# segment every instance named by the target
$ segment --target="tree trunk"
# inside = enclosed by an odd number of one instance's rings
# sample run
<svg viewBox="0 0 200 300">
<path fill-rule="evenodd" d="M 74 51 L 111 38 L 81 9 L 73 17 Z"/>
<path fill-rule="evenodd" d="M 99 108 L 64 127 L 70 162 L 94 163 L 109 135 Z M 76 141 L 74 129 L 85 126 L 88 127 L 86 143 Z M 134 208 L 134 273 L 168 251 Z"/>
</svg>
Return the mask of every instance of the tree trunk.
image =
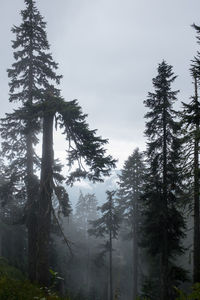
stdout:
<svg viewBox="0 0 200 300">
<path fill-rule="evenodd" d="M 199 206 L 199 117 L 198 100 L 197 83 L 197 79 L 195 75 L 194 78 L 195 91 L 196 113 L 196 117 L 197 115 L 196 122 L 195 134 L 194 147 L 194 241 L 193 262 L 193 283 L 200 282 L 200 227 Z"/>
<path fill-rule="evenodd" d="M 40 185 L 39 210 L 38 225 L 38 233 L 37 266 L 37 280 L 40 285 L 44 286 L 48 286 L 50 277 L 49 266 L 49 242 L 50 236 L 51 214 L 51 210 L 52 204 L 51 200 L 52 194 L 52 177 L 53 173 L 52 169 L 53 161 L 53 119 L 54 115 L 48 112 L 44 114 L 43 123 L 43 135 L 42 158 L 41 174 Z"/>
<path fill-rule="evenodd" d="M 0 236 L 0 258 L 2 255 L 3 242 L 2 244 L 3 237 L 3 232 L 1 227 Z M 1 225 L 2 225 L 2 224 L 1 223 Z"/>
<path fill-rule="evenodd" d="M 30 131 L 27 135 L 26 141 L 27 149 L 27 181 L 26 185 L 27 193 L 27 217 L 26 224 L 28 231 L 28 264 L 29 278 L 32 282 L 36 281 L 36 258 L 37 236 L 37 219 L 36 210 L 38 191 L 38 185 L 34 176 L 33 171 L 33 154 L 32 139 L 32 135 Z"/>
<path fill-rule="evenodd" d="M 133 233 L 133 300 L 136 300 L 138 295 L 138 236 L 137 238 L 138 230 L 138 217 L 137 219 L 138 212 L 137 203 L 137 199 L 136 199 L 135 198 L 134 209 L 134 216 Z M 136 197 L 137 198 L 137 195 Z"/>
<path fill-rule="evenodd" d="M 26 183 L 27 197 L 27 217 L 26 224 L 28 232 L 28 268 L 29 278 L 32 282 L 36 281 L 36 263 L 37 259 L 36 255 L 37 237 L 37 207 L 36 209 L 38 198 L 38 186 L 36 177 L 34 176 L 33 163 L 33 158 L 34 154 L 33 147 L 33 129 L 31 125 L 31 118 L 27 122 L 27 133 L 26 137 L 27 157 L 27 161 L 26 165 L 27 171 L 27 179 Z M 33 47 L 32 34 L 30 34 L 29 61 L 29 84 L 28 107 L 30 111 L 33 101 L 33 80 L 34 82 L 33 73 Z M 31 9 L 33 9 L 33 5 L 31 0 Z M 32 17 L 31 16 L 30 21 L 32 25 Z M 30 28 L 32 28 L 31 24 Z"/>
<path fill-rule="evenodd" d="M 110 229 L 109 238 L 110 247 L 109 251 L 110 249 L 109 254 L 109 267 L 110 283 L 110 300 L 113 300 L 113 285 L 112 270 L 112 232 Z"/>
<path fill-rule="evenodd" d="M 162 227 L 163 235 L 163 249 L 161 255 L 161 300 L 167 300 L 169 299 L 168 294 L 168 248 L 167 223 L 168 213 L 167 192 L 167 146 L 166 125 L 166 101 L 164 98 L 163 119 L 163 170 L 163 197 L 162 201 L 163 213 L 163 229 Z"/>
</svg>

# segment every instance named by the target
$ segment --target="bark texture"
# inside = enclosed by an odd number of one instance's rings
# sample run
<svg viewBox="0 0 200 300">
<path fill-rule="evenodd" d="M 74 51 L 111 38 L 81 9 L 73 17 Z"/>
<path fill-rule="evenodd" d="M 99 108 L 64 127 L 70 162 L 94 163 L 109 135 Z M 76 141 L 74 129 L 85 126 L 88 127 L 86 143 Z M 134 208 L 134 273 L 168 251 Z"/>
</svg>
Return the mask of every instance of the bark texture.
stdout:
<svg viewBox="0 0 200 300">
<path fill-rule="evenodd" d="M 40 185 L 39 208 L 38 225 L 38 233 L 37 256 L 37 280 L 40 285 L 45 286 L 49 286 L 50 273 L 49 270 L 49 243 L 50 235 L 51 215 L 52 201 L 51 203 L 52 191 L 52 178 L 53 172 L 52 168 L 53 162 L 53 114 L 47 112 L 44 116 L 43 123 L 43 135 L 42 158 L 41 174 Z"/>
</svg>

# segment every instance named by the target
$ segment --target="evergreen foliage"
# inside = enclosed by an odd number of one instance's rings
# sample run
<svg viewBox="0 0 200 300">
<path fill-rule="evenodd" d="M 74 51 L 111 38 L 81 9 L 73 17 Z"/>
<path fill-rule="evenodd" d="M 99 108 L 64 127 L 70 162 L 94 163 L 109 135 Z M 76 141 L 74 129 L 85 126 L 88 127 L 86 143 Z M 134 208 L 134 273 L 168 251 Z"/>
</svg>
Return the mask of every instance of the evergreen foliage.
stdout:
<svg viewBox="0 0 200 300">
<path fill-rule="evenodd" d="M 80 193 L 79 198 L 76 204 L 75 215 L 74 214 L 76 224 L 78 225 L 79 230 L 83 231 L 84 234 L 87 235 L 89 227 L 89 221 L 93 221 L 93 220 L 97 219 L 97 205 L 98 203 L 95 194 L 92 194 L 88 193 L 85 195 L 84 196 L 81 190 Z"/>
<path fill-rule="evenodd" d="M 187 176 L 187 180 L 189 184 L 190 197 L 188 197 L 190 201 L 189 202 L 193 212 L 194 228 L 193 265 L 194 263 L 193 274 L 193 282 L 200 282 L 200 224 L 199 201 L 200 186 L 199 183 L 199 150 L 200 132 L 199 128 L 200 108 L 198 93 L 198 83 L 197 74 L 194 68 L 192 70 L 192 74 L 194 81 L 194 88 L 195 92 L 189 104 L 183 103 L 182 120 L 182 124 L 184 135 L 185 161 L 185 173 Z"/>
<path fill-rule="evenodd" d="M 147 157 L 148 167 L 143 198 L 144 207 L 143 236 L 143 245 L 154 258 L 160 258 L 160 285 L 160 299 L 165 300 L 170 299 L 174 299 L 173 285 L 184 278 L 177 275 L 184 274 L 184 270 L 180 267 L 175 266 L 174 260 L 176 256 L 184 252 L 181 241 L 184 236 L 185 222 L 180 207 L 182 198 L 184 193 L 183 176 L 180 163 L 181 155 L 181 141 L 178 135 L 180 131 L 180 124 L 176 121 L 177 115 L 173 108 L 173 103 L 175 102 L 178 91 L 171 91 L 171 85 L 176 77 L 172 71 L 172 67 L 164 61 L 158 67 L 158 75 L 153 79 L 154 93 L 149 93 L 146 101 L 144 101 L 145 105 L 149 110 L 144 117 L 147 119 L 145 133 L 148 139 L 147 148 Z M 176 268 L 176 272 L 172 271 Z"/>
<path fill-rule="evenodd" d="M 115 191 L 106 191 L 107 195 L 107 199 L 108 201 L 104 203 L 101 207 L 97 208 L 101 211 L 102 216 L 96 220 L 90 222 L 92 226 L 92 228 L 88 230 L 89 234 L 94 235 L 97 239 L 97 237 L 101 237 L 103 238 L 107 237 L 107 240 L 104 245 L 103 250 L 100 255 L 104 256 L 107 251 L 109 252 L 109 265 L 110 287 L 110 295 L 108 299 L 113 300 L 113 282 L 112 265 L 113 239 L 117 239 L 121 220 L 120 212 L 116 208 L 116 200 L 114 199 Z"/>
<path fill-rule="evenodd" d="M 128 229 L 126 232 L 127 237 L 132 240 L 133 247 L 132 252 L 133 282 L 133 299 L 136 299 L 138 292 L 138 267 L 139 261 L 138 244 L 139 236 L 138 238 L 139 230 L 139 221 L 141 224 L 141 209 L 140 198 L 142 194 L 143 190 L 144 178 L 145 168 L 143 159 L 143 155 L 137 147 L 131 156 L 125 161 L 124 166 L 119 177 L 119 188 L 118 192 L 119 202 L 119 206 L 123 213 L 123 220 L 128 224 Z"/>
<path fill-rule="evenodd" d="M 36 280 L 36 276 L 37 224 L 37 204 L 39 192 L 39 184 L 38 179 L 35 174 L 35 169 L 39 164 L 34 148 L 38 141 L 36 134 L 41 130 L 40 122 L 33 109 L 33 105 L 44 102 L 46 91 L 53 90 L 54 94 L 59 95 L 59 90 L 53 86 L 53 82 L 59 83 L 61 76 L 56 75 L 57 64 L 54 62 L 50 53 L 45 29 L 46 25 L 33 0 L 25 0 L 25 9 L 21 11 L 22 20 L 22 24 L 18 26 L 13 26 L 12 31 L 17 38 L 13 41 L 14 57 L 15 61 L 10 69 L 8 69 L 8 76 L 10 79 L 10 102 L 21 102 L 21 107 L 12 113 L 7 115 L 2 121 L 1 134 L 5 141 L 2 145 L 2 152 L 10 161 L 10 165 L 7 171 L 10 182 L 16 186 L 20 186 L 20 192 L 25 196 L 26 206 L 26 223 L 28 230 L 29 279 Z"/>
<path fill-rule="evenodd" d="M 14 111 L 14 113 L 9 114 L 2 120 L 1 133 L 3 139 L 2 148 L 3 155 L 12 162 L 10 169 L 17 171 L 15 178 L 24 182 L 28 181 L 27 177 L 35 177 L 34 172 L 34 165 L 39 166 L 39 161 L 32 147 L 38 143 L 36 135 L 41 129 L 40 123 L 35 115 L 33 104 L 45 102 L 46 91 L 53 90 L 54 94 L 59 95 L 59 90 L 53 86 L 53 82 L 58 84 L 62 76 L 55 74 L 58 66 L 53 60 L 52 56 L 49 51 L 49 44 L 47 40 L 46 30 L 46 24 L 36 6 L 35 1 L 29 0 L 25 0 L 26 8 L 21 11 L 22 21 L 21 25 L 12 27 L 12 31 L 15 35 L 16 39 L 12 41 L 13 45 L 15 62 L 8 71 L 8 76 L 10 79 L 10 102 L 20 102 L 22 106 Z M 23 168 L 26 171 L 22 172 Z"/>
<path fill-rule="evenodd" d="M 181 115 L 182 117 L 182 121 L 184 137 L 185 157 L 185 171 L 187 175 L 188 181 L 190 184 L 190 194 L 191 194 L 189 198 L 191 205 L 194 217 L 193 216 L 194 224 L 194 237 L 193 254 L 193 283 L 200 282 L 200 224 L 199 201 L 200 186 L 199 181 L 199 153 L 200 131 L 199 127 L 200 125 L 200 106 L 198 93 L 200 80 L 200 52 L 198 51 L 192 62 L 191 70 L 191 74 L 193 79 L 194 87 L 194 94 L 189 103 L 183 103 L 183 110 Z M 196 30 L 197 36 L 197 42 L 199 45 L 200 35 L 200 29 L 197 25 L 193 24 L 192 27 Z"/>
<path fill-rule="evenodd" d="M 148 110 L 145 116 L 147 121 L 145 133 L 147 138 L 146 165 L 143 160 L 143 155 L 137 147 L 125 163 L 119 178 L 119 188 L 116 199 L 116 191 L 107 191 L 107 202 L 97 209 L 97 200 L 94 194 L 80 194 L 70 232 L 69 224 L 63 229 L 58 220 L 67 221 L 61 218 L 69 216 L 72 211 L 67 191 L 64 184 L 73 185 L 76 180 L 89 180 L 94 183 L 103 181 L 109 175 L 116 162 L 111 156 L 106 154 L 105 146 L 109 141 L 97 135 L 97 130 L 91 130 L 87 122 L 87 115 L 83 113 L 77 100 L 65 101 L 61 95 L 59 86 L 62 76 L 57 74 L 58 66 L 51 55 L 46 30 L 46 23 L 37 8 L 35 0 L 24 0 L 25 8 L 21 11 L 22 23 L 12 28 L 15 38 L 12 42 L 14 62 L 8 71 L 10 93 L 8 101 L 18 103 L 19 107 L 11 113 L 7 113 L 1 121 L 0 133 L 2 140 L 0 166 L 0 300 L 55 299 L 85 299 L 98 300 L 108 298 L 108 290 L 110 300 L 119 297 L 120 279 L 127 288 L 126 282 L 131 269 L 128 265 L 130 246 L 127 241 L 124 248 L 118 243 L 118 252 L 114 255 L 113 241 L 118 239 L 120 224 L 123 218 L 126 237 L 133 242 L 133 284 L 132 299 L 138 299 L 138 276 L 139 246 L 146 248 L 145 258 L 148 262 L 148 275 L 144 281 L 142 295 L 146 299 L 159 300 L 192 299 L 200 299 L 200 252 L 199 173 L 200 109 L 198 92 L 200 81 L 200 52 L 193 58 L 191 71 L 194 82 L 194 94 L 189 104 L 183 103 L 183 110 L 181 114 L 175 111 L 173 106 L 177 99 L 178 91 L 173 91 L 171 87 L 176 78 L 173 72 L 173 68 L 164 61 L 158 65 L 158 74 L 153 80 L 154 91 L 150 93 L 144 103 Z M 185 223 L 183 215 L 183 203 L 190 206 L 194 212 L 193 277 L 194 285 L 191 294 L 187 295 L 175 287 L 187 278 L 185 270 L 177 264 L 177 258 L 185 251 L 181 241 L 184 237 Z M 54 129 L 59 128 L 66 139 L 67 165 L 70 171 L 65 178 L 62 174 L 62 165 L 54 158 L 53 137 Z M 67 290 L 74 295 L 66 298 L 61 298 L 54 292 L 55 284 L 51 285 L 50 275 L 55 279 L 58 273 L 49 269 L 50 263 L 63 272 L 67 284 L 59 287 L 63 293 Z M 70 250 L 70 255 L 52 233 L 58 233 L 58 227 Z M 116 293 L 113 292 L 113 272 L 122 271 L 124 277 L 116 280 Z M 42 158 L 38 157 L 35 150 L 42 132 Z M 39 283 L 43 288 L 37 286 L 24 279 L 24 275 L 16 267 L 26 274 L 28 257 L 29 281 Z M 99 254 L 95 257 L 94 238 L 105 242 L 98 246 Z M 197 43 L 200 44 L 200 27 L 193 23 L 197 36 Z M 76 250 L 74 256 L 69 245 L 73 236 Z M 69 238 L 64 235 L 64 229 L 71 234 Z M 59 262 L 57 250 L 63 252 Z M 139 232 L 143 236 L 139 245 Z M 109 267 L 109 284 L 106 274 Z M 184 140 L 184 153 L 181 145 Z M 185 201 L 186 190 L 189 195 Z M 107 253 L 109 265 L 105 259 Z M 182 119 L 178 122 L 180 114 Z M 11 266 L 6 259 L 10 260 Z"/>
<path fill-rule="evenodd" d="M 192 68 L 195 72 L 197 76 L 198 79 L 200 79 L 200 51 L 197 51 L 197 53 L 193 60 L 192 61 Z M 195 24 L 194 24 L 191 26 L 195 29 L 197 36 L 196 34 L 197 43 L 200 44 L 200 26 L 199 26 Z"/>
<path fill-rule="evenodd" d="M 123 212 L 123 217 L 130 226 L 130 229 L 128 233 L 128 237 L 132 239 L 133 237 L 133 233 L 135 224 L 135 220 L 136 216 L 139 220 L 139 216 L 141 209 L 140 200 L 139 200 L 142 193 L 143 189 L 145 170 L 143 154 L 142 154 L 137 147 L 133 152 L 128 158 L 125 162 L 122 170 L 121 171 L 121 175 L 119 175 L 119 183 L 118 181 L 119 187 L 118 191 L 119 203 L 120 207 Z"/>
<path fill-rule="evenodd" d="M 53 60 L 51 53 L 49 51 L 49 44 L 47 40 L 46 28 L 46 24 L 44 21 L 33 0 L 25 0 L 26 8 L 21 11 L 22 21 L 21 25 L 12 27 L 12 31 L 16 36 L 16 40 L 13 41 L 14 57 L 16 61 L 8 71 L 8 75 L 11 80 L 10 83 L 10 101 L 19 101 L 31 108 L 32 104 L 39 102 L 44 101 L 44 96 L 48 90 L 52 90 L 52 88 L 58 97 L 59 91 L 52 84 L 52 82 L 59 83 L 62 76 L 55 74 L 58 66 Z"/>
<path fill-rule="evenodd" d="M 13 44 L 15 62 L 7 72 L 10 79 L 10 101 L 21 101 L 21 107 L 2 120 L 1 136 L 8 140 L 3 143 L 2 152 L 10 161 L 9 176 L 15 186 L 19 185 L 25 196 L 26 208 L 26 223 L 28 230 L 29 277 L 32 281 L 37 280 L 42 284 L 48 285 L 48 274 L 49 240 L 51 220 L 53 190 L 58 198 L 65 214 L 69 212 L 68 196 L 63 187 L 53 182 L 53 167 L 54 163 L 53 150 L 53 127 L 54 119 L 63 131 L 69 144 L 68 155 L 69 167 L 78 161 L 78 168 L 70 174 L 68 181 L 72 184 L 76 178 L 84 177 L 94 181 L 102 180 L 102 175 L 109 175 L 111 168 L 115 166 L 115 161 L 110 156 L 106 156 L 104 146 L 108 141 L 96 135 L 96 130 L 90 130 L 85 120 L 86 118 L 76 100 L 67 102 L 61 98 L 59 89 L 55 86 L 60 83 L 61 76 L 56 74 L 57 66 L 49 52 L 49 46 L 45 29 L 46 25 L 33 0 L 25 0 L 25 8 L 21 13 L 23 23 L 19 26 L 14 26 L 12 30 L 16 37 Z M 38 160 L 33 148 L 38 142 L 37 135 L 41 130 L 41 126 L 43 133 L 42 160 Z M 40 182 L 35 174 L 35 166 L 41 167 L 41 175 Z M 88 171 L 84 168 L 88 165 Z M 15 161 L 15 168 L 12 167 Z"/>
<path fill-rule="evenodd" d="M 112 239 L 116 239 L 118 236 L 120 221 L 121 220 L 119 211 L 116 208 L 116 200 L 114 199 L 115 191 L 106 191 L 107 195 L 107 200 L 109 200 L 102 205 L 102 206 L 98 207 L 98 209 L 101 213 L 101 217 L 100 217 L 96 220 L 89 222 L 92 226 L 91 230 L 90 228 L 89 230 L 89 234 L 93 235 L 96 237 L 105 237 L 110 235 L 111 234 Z"/>
</svg>

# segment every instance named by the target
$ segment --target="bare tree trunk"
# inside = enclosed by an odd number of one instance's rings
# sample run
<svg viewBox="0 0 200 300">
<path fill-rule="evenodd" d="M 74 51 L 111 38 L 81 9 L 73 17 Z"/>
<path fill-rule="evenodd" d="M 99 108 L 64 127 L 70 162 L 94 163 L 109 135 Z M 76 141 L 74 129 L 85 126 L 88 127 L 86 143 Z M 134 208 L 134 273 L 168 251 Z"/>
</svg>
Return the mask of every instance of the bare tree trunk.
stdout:
<svg viewBox="0 0 200 300">
<path fill-rule="evenodd" d="M 110 229 L 109 238 L 110 245 L 109 258 L 109 271 L 110 275 L 109 273 L 110 277 L 110 300 L 113 300 L 113 285 L 112 270 L 112 233 Z"/>
<path fill-rule="evenodd" d="M 138 236 L 137 238 L 138 230 L 138 220 L 137 216 L 138 212 L 137 205 L 137 200 L 134 204 L 134 216 L 133 233 L 133 300 L 137 300 L 136 299 L 138 295 Z"/>
<path fill-rule="evenodd" d="M 27 193 L 27 217 L 26 224 L 28 231 L 28 264 L 29 278 L 32 282 L 36 281 L 36 257 L 37 235 L 37 215 L 36 209 L 38 193 L 38 185 L 34 176 L 33 171 L 33 154 L 32 139 L 32 135 L 30 131 L 27 137 L 26 141 L 27 145 L 27 181 L 26 185 Z"/>
<path fill-rule="evenodd" d="M 43 136 L 42 159 L 41 173 L 40 186 L 39 209 L 38 226 L 38 233 L 37 266 L 37 280 L 40 285 L 47 286 L 49 285 L 49 279 L 50 275 L 49 268 L 49 240 L 50 236 L 51 214 L 51 209 L 52 205 L 51 201 L 52 193 L 52 178 L 53 170 L 52 172 L 53 158 L 53 119 L 54 115 L 48 112 L 44 114 L 43 125 Z"/>
</svg>

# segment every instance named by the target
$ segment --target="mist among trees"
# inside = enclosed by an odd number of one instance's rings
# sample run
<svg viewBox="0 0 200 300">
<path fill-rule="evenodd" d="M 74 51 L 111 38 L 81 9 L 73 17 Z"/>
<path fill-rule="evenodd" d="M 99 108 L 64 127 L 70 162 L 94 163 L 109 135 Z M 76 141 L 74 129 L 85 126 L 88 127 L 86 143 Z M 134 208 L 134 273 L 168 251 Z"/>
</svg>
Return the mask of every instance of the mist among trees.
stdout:
<svg viewBox="0 0 200 300">
<path fill-rule="evenodd" d="M 59 73 L 59 68 L 51 53 L 46 31 L 47 25 L 33 0 L 24 0 L 24 7 L 21 13 L 21 25 L 12 27 L 13 64 L 8 69 L 9 100 L 13 105 L 13 111 L 5 115 L 0 122 L 1 145 L 0 170 L 0 299 L 57 299 L 80 300 L 129 300 L 146 299 L 155 300 L 200 299 L 200 223 L 199 200 L 200 190 L 199 177 L 200 105 L 199 101 L 200 75 L 200 51 L 192 58 L 190 71 L 194 92 L 186 104 L 182 102 L 180 111 L 176 109 L 176 104 L 179 100 L 179 91 L 173 88 L 177 77 L 171 65 L 164 60 L 158 63 L 152 83 L 152 89 L 143 101 L 146 108 L 145 123 L 146 151 L 141 151 L 137 146 L 125 161 L 122 169 L 115 171 L 117 159 L 107 154 L 106 147 L 108 139 L 99 136 L 97 130 L 91 129 L 87 121 L 87 112 L 82 111 L 81 100 L 65 100 L 59 87 L 62 77 Z M 97 183 L 105 181 L 114 173 L 116 177 L 117 188 L 110 187 L 104 191 L 106 202 L 98 198 L 94 184 L 94 192 L 80 190 L 77 199 L 71 199 L 67 191 L 77 181 Z M 62 146 L 66 153 L 65 163 L 54 157 L 54 138 L 58 128 L 67 142 Z M 200 41 L 200 26 L 193 24 L 194 33 L 199 47 Z M 39 145 L 42 149 L 40 156 L 38 150 Z"/>
</svg>

